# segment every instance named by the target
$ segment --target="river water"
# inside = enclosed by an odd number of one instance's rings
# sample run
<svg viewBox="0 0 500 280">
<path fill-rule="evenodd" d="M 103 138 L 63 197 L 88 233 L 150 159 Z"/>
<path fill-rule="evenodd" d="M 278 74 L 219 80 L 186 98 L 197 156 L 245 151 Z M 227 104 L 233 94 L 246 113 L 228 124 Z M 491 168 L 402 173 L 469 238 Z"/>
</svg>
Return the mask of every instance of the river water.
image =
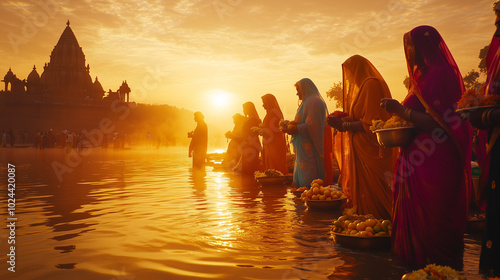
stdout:
<svg viewBox="0 0 500 280">
<path fill-rule="evenodd" d="M 205 173 L 191 171 L 186 148 L 111 150 L 86 150 L 82 155 L 68 157 L 62 149 L 36 150 L 32 148 L 0 148 L 0 186 L 0 216 L 3 224 L 0 231 L 0 279 L 103 279 L 107 280 L 180 279 L 398 279 L 411 269 L 401 264 L 387 251 L 362 251 L 345 248 L 333 242 L 328 233 L 331 223 L 342 213 L 311 211 L 291 193 L 290 187 L 260 187 L 253 179 L 223 172 L 215 172 L 208 166 Z M 463 274 L 470 279 L 479 279 L 478 263 L 481 236 L 467 234 Z M 7 163 L 15 164 L 15 210 L 12 217 L 8 215 Z M 12 253 L 8 241 L 12 234 L 15 241 L 15 272 L 9 271 L 8 255 Z M 8 217 L 17 218 L 15 232 L 7 230 Z"/>
</svg>

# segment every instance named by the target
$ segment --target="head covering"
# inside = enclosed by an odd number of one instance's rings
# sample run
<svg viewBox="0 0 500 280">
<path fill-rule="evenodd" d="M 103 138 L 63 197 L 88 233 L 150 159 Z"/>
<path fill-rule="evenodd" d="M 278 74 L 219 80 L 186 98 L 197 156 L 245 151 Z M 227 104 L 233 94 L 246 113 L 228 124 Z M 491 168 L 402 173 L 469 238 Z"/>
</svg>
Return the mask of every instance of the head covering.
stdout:
<svg viewBox="0 0 500 280">
<path fill-rule="evenodd" d="M 249 117 L 255 117 L 260 120 L 258 113 L 255 107 L 254 103 L 250 102 L 247 102 L 242 105 L 246 115 Z"/>
<path fill-rule="evenodd" d="M 356 102 L 361 92 L 360 89 L 367 80 L 371 79 L 375 79 L 380 82 L 384 95 L 384 97 L 390 98 L 391 96 L 389 88 L 382 76 L 371 62 L 362 56 L 358 55 L 354 55 L 349 58 L 342 64 L 343 76 L 343 94 L 344 112 L 349 113 L 352 111 L 352 107 Z"/>
<path fill-rule="evenodd" d="M 494 35 L 489 46 L 488 52 L 485 58 L 487 73 L 488 73 L 487 78 L 485 84 L 485 95 L 496 94 L 499 85 L 498 81 L 500 80 L 500 73 L 499 69 L 500 65 L 500 56 L 496 55 L 498 51 L 500 43 L 499 42 L 500 38 Z"/>
<path fill-rule="evenodd" d="M 493 8 L 495 12 L 500 12 L 500 1 L 498 1 L 493 4 Z"/>
<path fill-rule="evenodd" d="M 265 123 L 271 119 L 275 119 L 279 120 L 283 119 L 283 115 L 277 100 L 275 96 L 272 94 L 266 94 L 261 97 L 262 100 L 267 113 L 264 119 L 264 123 Z"/>
<path fill-rule="evenodd" d="M 319 92 L 319 91 L 314 83 L 308 78 L 304 78 L 299 81 L 295 83 L 295 88 L 302 93 L 302 101 L 305 102 L 309 97 L 314 96 L 315 96 L 319 98 L 324 101 Z"/>
<path fill-rule="evenodd" d="M 194 113 L 194 116 L 201 120 L 205 119 L 204 118 L 204 115 L 199 111 L 198 111 Z"/>
<path fill-rule="evenodd" d="M 232 117 L 235 124 L 242 123 L 245 121 L 246 117 L 243 115 L 239 113 L 237 113 L 232 116 L 234 117 Z"/>
<path fill-rule="evenodd" d="M 420 26 L 405 34 L 404 39 L 405 51 L 410 79 L 411 86 L 416 86 L 416 95 L 426 110 L 430 108 L 441 116 L 448 110 L 454 110 L 454 106 L 460 98 L 464 90 L 463 80 L 458 67 L 451 53 L 438 31 L 430 26 Z M 439 122 L 434 114 L 434 119 Z"/>
</svg>

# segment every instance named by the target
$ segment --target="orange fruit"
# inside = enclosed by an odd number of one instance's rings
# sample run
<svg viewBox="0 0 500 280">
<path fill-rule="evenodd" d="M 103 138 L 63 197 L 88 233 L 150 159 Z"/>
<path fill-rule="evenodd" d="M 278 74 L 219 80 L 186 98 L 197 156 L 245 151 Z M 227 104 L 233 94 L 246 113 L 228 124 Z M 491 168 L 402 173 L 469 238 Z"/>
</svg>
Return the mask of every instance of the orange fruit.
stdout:
<svg viewBox="0 0 500 280">
<path fill-rule="evenodd" d="M 320 192 L 320 191 L 319 187 L 315 186 L 317 187 L 313 187 L 312 190 L 314 195 L 321 193 Z"/>
<path fill-rule="evenodd" d="M 327 197 L 330 197 L 331 195 L 331 193 L 329 189 L 327 189 L 324 191 L 324 195 Z"/>
<path fill-rule="evenodd" d="M 366 225 L 370 227 L 374 227 L 376 224 L 376 220 L 374 219 L 369 219 L 365 221 Z"/>
<path fill-rule="evenodd" d="M 374 234 L 374 229 L 372 227 L 368 226 L 366 226 L 365 231 L 366 231 L 370 233 Z"/>
<path fill-rule="evenodd" d="M 359 231 L 364 231 L 366 227 L 366 226 L 365 222 L 361 222 L 356 225 L 356 229 Z"/>
</svg>

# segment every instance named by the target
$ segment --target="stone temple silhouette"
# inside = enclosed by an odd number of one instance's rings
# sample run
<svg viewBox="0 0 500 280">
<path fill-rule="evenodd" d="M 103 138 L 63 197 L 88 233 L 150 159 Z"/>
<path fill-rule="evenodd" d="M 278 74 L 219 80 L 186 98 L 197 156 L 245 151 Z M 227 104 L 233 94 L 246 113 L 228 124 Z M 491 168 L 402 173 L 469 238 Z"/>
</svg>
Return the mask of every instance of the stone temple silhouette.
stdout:
<svg viewBox="0 0 500 280">
<path fill-rule="evenodd" d="M 93 82 L 90 73 L 90 65 L 86 63 L 85 54 L 80 46 L 76 37 L 71 28 L 68 20 L 65 28 L 53 50 L 50 55 L 50 61 L 43 66 L 43 73 L 39 75 L 35 65 L 27 78 L 22 80 L 17 77 L 10 68 L 2 80 L 5 84 L 5 89 L 3 93 L 10 99 L 14 99 L 18 101 L 35 101 L 45 103 L 82 104 L 89 104 L 101 105 L 117 100 L 121 102 L 129 102 L 129 98 L 130 88 L 125 80 L 116 92 L 109 90 L 108 95 L 104 96 L 105 92 L 97 77 Z"/>
</svg>

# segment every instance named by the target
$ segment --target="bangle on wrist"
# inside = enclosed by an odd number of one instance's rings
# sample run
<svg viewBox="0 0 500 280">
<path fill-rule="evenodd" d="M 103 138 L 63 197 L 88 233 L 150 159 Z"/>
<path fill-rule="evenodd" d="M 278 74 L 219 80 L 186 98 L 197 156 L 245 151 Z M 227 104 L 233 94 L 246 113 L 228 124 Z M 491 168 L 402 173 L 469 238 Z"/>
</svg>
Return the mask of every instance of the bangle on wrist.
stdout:
<svg viewBox="0 0 500 280">
<path fill-rule="evenodd" d="M 489 110 L 485 110 L 482 114 L 482 123 L 485 127 L 489 127 L 491 124 L 490 118 L 491 112 L 494 110 L 492 109 L 487 109 Z"/>
<path fill-rule="evenodd" d="M 407 120 L 411 122 L 412 121 L 411 118 L 412 109 L 408 108 L 406 108 L 403 114 L 403 117 L 407 119 Z"/>
<path fill-rule="evenodd" d="M 346 121 L 342 123 L 342 127 L 344 131 L 346 131 L 350 130 L 351 124 L 351 122 L 348 122 Z"/>
</svg>

